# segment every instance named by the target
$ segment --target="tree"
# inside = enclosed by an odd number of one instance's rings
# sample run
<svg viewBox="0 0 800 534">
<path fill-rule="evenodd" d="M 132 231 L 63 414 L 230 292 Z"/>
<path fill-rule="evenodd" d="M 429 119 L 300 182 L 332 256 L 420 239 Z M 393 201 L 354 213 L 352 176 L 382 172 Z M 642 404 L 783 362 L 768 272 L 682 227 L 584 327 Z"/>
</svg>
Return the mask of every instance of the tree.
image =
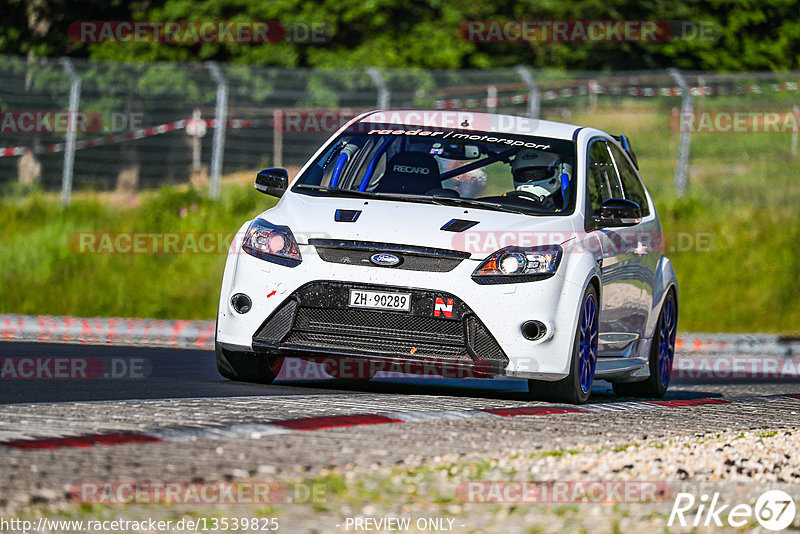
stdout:
<svg viewBox="0 0 800 534">
<path fill-rule="evenodd" d="M 537 68 L 592 70 L 660 69 L 672 66 L 692 70 L 783 70 L 800 68 L 800 0 L 678 0 L 669 4 L 637 0 L 514 0 L 449 2 L 445 0 L 361 0 L 357 2 L 293 0 L 150 0 L 129 4 L 121 0 L 4 0 L 11 6 L 0 24 L 0 54 L 67 55 L 125 61 L 169 60 L 185 62 L 211 59 L 235 63 L 295 67 L 415 67 L 440 69 L 505 67 L 522 63 Z M 132 20 L 150 21 L 277 21 L 288 29 L 297 24 L 324 23 L 331 38 L 325 43 L 293 42 L 292 35 L 279 43 L 194 43 L 184 44 L 107 42 L 91 44 L 76 42 L 67 35 L 70 23 L 80 20 Z M 631 20 L 650 21 L 687 21 L 711 29 L 710 38 L 675 38 L 662 42 L 477 42 L 467 39 L 462 31 L 467 21 Z M 36 25 L 30 26 L 31 13 L 36 21 L 50 25 L 45 35 L 36 35 Z"/>
</svg>

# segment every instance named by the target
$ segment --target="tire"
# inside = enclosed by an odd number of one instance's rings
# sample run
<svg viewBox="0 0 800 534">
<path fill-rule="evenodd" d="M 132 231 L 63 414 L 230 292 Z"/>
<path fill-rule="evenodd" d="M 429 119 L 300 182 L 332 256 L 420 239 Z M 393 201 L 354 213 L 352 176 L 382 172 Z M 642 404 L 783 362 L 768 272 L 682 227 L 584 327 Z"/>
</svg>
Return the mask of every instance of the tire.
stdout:
<svg viewBox="0 0 800 534">
<path fill-rule="evenodd" d="M 644 381 L 628 383 L 614 383 L 613 388 L 616 395 L 621 396 L 660 398 L 664 396 L 669 384 L 674 356 L 675 339 L 677 328 L 677 313 L 678 309 L 677 302 L 674 292 L 670 290 L 662 306 L 650 350 L 649 361 L 650 376 Z"/>
<path fill-rule="evenodd" d="M 215 342 L 216 363 L 219 373 L 225 378 L 230 380 L 264 384 L 268 384 L 274 381 L 276 377 L 276 372 L 270 364 L 270 360 L 264 356 L 259 356 L 251 352 L 244 352 L 232 351 L 222 348 L 219 344 Z"/>
<path fill-rule="evenodd" d="M 585 291 L 581 302 L 580 313 L 576 329 L 570 366 L 570 373 L 565 379 L 554 381 L 528 380 L 530 395 L 532 399 L 575 404 L 582 404 L 588 401 L 595 372 L 598 352 L 599 302 L 596 289 L 591 284 Z"/>
</svg>

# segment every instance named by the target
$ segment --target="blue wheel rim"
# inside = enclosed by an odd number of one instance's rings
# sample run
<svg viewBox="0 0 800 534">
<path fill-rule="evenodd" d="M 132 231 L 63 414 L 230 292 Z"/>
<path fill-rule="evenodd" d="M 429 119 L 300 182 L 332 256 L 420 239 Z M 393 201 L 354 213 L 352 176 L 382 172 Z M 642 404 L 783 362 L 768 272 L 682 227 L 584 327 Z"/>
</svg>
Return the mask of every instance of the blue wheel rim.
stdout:
<svg viewBox="0 0 800 534">
<path fill-rule="evenodd" d="M 579 324 L 579 345 L 578 362 L 580 382 L 580 386 L 583 393 L 588 393 L 591 388 L 595 373 L 598 350 L 598 314 L 597 303 L 594 295 L 589 294 L 584 301 L 581 312 Z"/>
<path fill-rule="evenodd" d="M 674 297 L 670 293 L 663 306 L 659 326 L 658 361 L 661 385 L 665 387 L 669 384 L 673 362 L 675 342 L 676 337 L 677 313 Z"/>
</svg>

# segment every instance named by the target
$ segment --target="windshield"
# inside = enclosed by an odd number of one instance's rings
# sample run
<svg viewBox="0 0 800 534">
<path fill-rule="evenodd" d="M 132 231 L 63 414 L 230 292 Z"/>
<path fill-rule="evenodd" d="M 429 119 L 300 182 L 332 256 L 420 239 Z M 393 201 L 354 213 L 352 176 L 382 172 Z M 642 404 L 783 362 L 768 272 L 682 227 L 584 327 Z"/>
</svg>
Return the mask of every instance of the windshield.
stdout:
<svg viewBox="0 0 800 534">
<path fill-rule="evenodd" d="M 376 129 L 365 128 L 363 124 L 356 124 L 340 135 L 306 171 L 295 185 L 294 191 L 341 196 L 367 196 L 444 204 L 468 205 L 480 208 L 544 215 L 572 213 L 575 201 L 574 142 L 566 140 L 498 133 L 401 126 Z"/>
</svg>

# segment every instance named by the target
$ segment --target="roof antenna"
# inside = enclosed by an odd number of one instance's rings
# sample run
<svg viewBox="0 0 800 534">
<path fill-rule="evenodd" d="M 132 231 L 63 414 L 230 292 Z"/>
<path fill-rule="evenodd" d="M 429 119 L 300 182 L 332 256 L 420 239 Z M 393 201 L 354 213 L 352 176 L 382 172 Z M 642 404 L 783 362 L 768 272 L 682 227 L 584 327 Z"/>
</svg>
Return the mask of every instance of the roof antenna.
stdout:
<svg viewBox="0 0 800 534">
<path fill-rule="evenodd" d="M 469 127 L 469 124 L 468 119 L 464 119 L 464 120 L 460 125 L 460 126 L 465 127 Z"/>
</svg>

